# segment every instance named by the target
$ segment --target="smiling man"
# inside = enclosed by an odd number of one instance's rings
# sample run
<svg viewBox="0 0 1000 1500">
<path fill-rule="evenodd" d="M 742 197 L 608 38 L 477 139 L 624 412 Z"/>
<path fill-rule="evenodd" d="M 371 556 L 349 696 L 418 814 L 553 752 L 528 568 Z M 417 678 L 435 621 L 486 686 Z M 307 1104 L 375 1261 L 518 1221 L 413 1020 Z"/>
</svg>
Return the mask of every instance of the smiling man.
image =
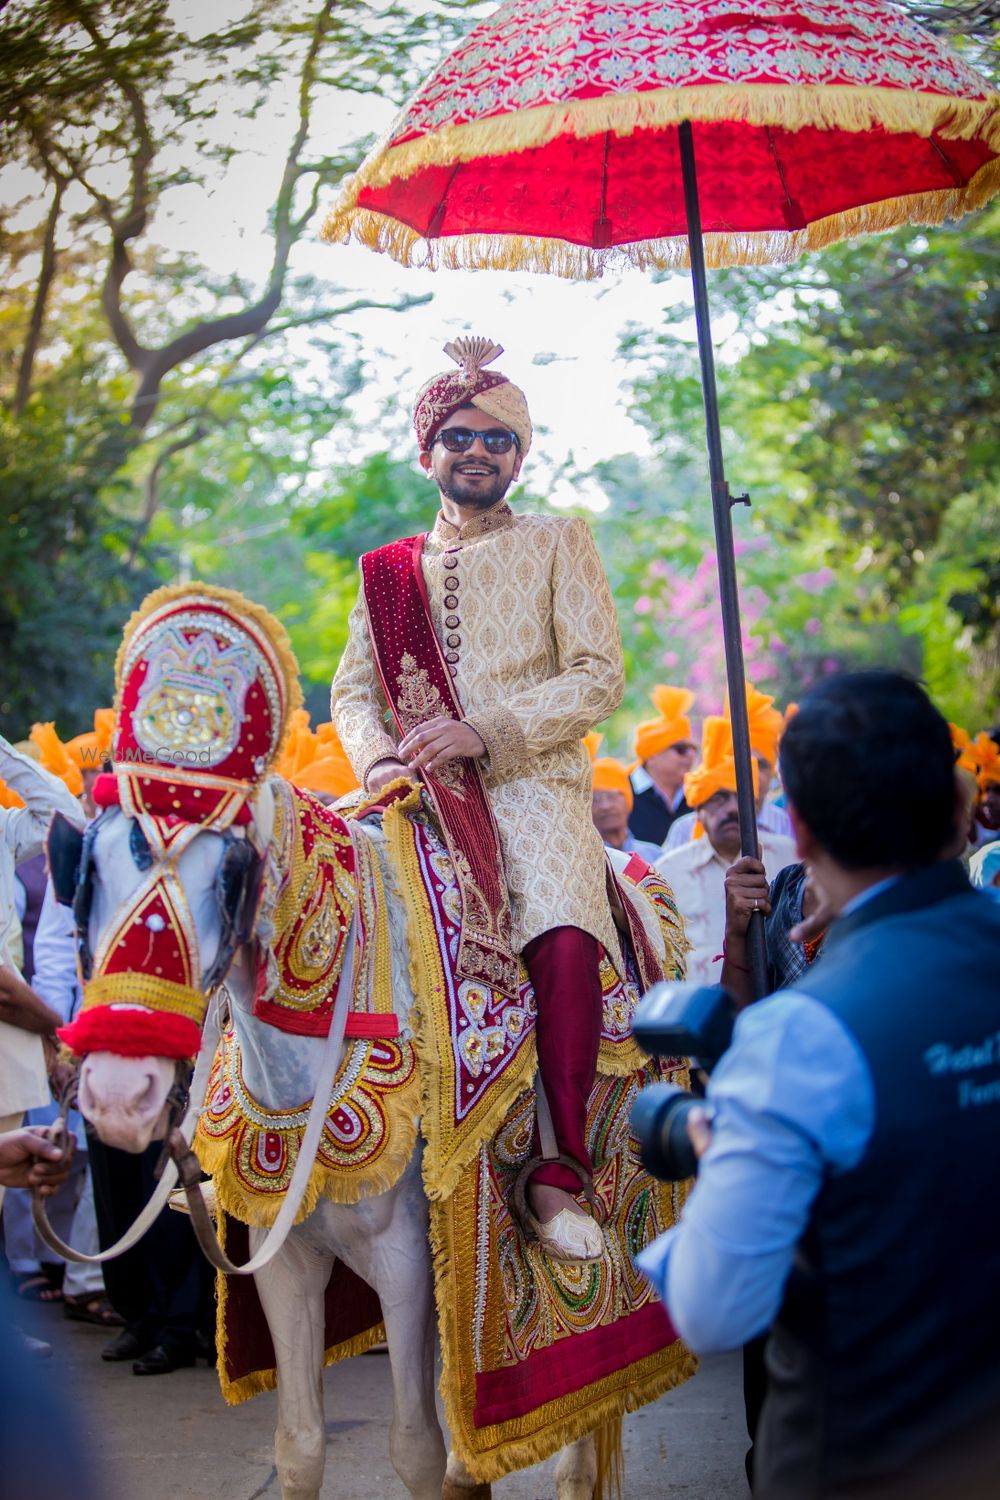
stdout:
<svg viewBox="0 0 1000 1500">
<path fill-rule="evenodd" d="M 580 518 L 514 514 L 504 498 L 530 447 L 532 427 L 524 394 L 500 373 L 484 368 L 503 351 L 483 339 L 463 339 L 445 348 L 461 369 L 437 375 L 421 389 L 413 415 L 422 466 L 439 493 L 440 509 L 430 534 L 391 544 L 361 559 L 362 588 L 332 692 L 332 715 L 355 772 L 372 793 L 401 777 L 422 778 L 433 799 L 456 869 L 464 910 L 457 965 L 459 978 L 516 994 L 519 956 L 526 966 L 537 996 L 539 1069 L 559 1151 L 590 1170 L 585 1141 L 586 1106 L 595 1076 L 602 1010 L 598 946 L 619 962 L 620 948 L 607 896 L 604 851 L 591 819 L 591 773 L 582 735 L 617 708 L 623 694 L 623 664 L 614 603 L 588 527 Z M 535 1171 L 527 1193 L 542 1245 L 556 1258 L 587 1261 L 603 1253 L 602 1232 L 576 1200 L 580 1177 L 566 1165 L 552 1164 Z"/>
<path fill-rule="evenodd" d="M 721 959 L 725 929 L 725 873 L 741 854 L 732 730 L 728 720 L 713 715 L 704 720 L 702 765 L 684 778 L 684 793 L 689 806 L 694 810 L 703 833 L 684 845 L 665 854 L 656 864 L 656 869 L 671 886 L 689 938 L 693 946 L 687 961 L 687 978 L 694 983 L 720 983 Z M 761 856 L 768 881 L 797 859 L 794 840 L 759 829 Z M 753 764 L 755 794 L 758 790 L 758 766 Z"/>
</svg>

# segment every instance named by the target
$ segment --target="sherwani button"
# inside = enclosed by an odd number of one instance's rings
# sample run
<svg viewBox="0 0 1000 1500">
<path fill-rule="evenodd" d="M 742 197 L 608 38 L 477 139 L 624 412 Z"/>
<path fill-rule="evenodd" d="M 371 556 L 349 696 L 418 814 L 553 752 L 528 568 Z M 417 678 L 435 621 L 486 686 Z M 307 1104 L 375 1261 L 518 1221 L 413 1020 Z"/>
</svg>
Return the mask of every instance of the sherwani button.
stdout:
<svg viewBox="0 0 1000 1500">
<path fill-rule="evenodd" d="M 461 637 L 457 634 L 449 634 L 446 638 L 446 643 L 449 647 L 456 648 L 461 645 Z"/>
<path fill-rule="evenodd" d="M 445 658 L 446 662 L 450 664 L 457 664 L 459 660 L 459 655 L 455 652 L 447 652 Z"/>
<path fill-rule="evenodd" d="M 445 624 L 448 629 L 455 629 L 460 623 L 458 615 L 450 614 L 445 619 Z"/>
<path fill-rule="evenodd" d="M 453 610 L 457 608 L 458 602 L 457 596 L 453 594 L 445 595 L 444 602 L 445 609 Z"/>
</svg>

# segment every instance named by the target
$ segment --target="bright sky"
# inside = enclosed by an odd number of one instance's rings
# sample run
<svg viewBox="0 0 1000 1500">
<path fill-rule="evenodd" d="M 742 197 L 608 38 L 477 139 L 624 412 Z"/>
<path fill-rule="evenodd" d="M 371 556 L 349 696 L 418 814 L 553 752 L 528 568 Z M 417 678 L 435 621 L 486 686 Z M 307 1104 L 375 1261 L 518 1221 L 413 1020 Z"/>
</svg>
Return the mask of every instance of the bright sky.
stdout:
<svg viewBox="0 0 1000 1500">
<path fill-rule="evenodd" d="M 527 392 L 537 435 L 525 481 L 557 503 L 581 502 L 600 510 L 607 503 L 595 480 L 569 486 L 565 471 L 588 472 L 596 462 L 626 452 L 649 453 L 647 433 L 627 416 L 625 384 L 637 370 L 618 356 L 619 341 L 628 324 L 659 325 L 664 307 L 691 300 L 686 273 L 656 283 L 643 272 L 624 272 L 590 284 L 524 273 L 408 270 L 362 247 L 327 246 L 318 240 L 321 214 L 294 250 L 291 270 L 329 284 L 332 306 L 364 297 L 389 302 L 408 294 L 434 293 L 432 302 L 406 312 L 364 311 L 339 324 L 357 335 L 366 358 L 368 382 L 353 404 L 371 451 L 384 449 L 400 429 L 418 386 L 448 363 L 441 346 L 461 333 L 484 334 L 505 346 L 499 366 Z M 265 225 L 293 130 L 294 81 L 252 121 L 236 115 L 237 91 L 220 89 L 208 134 L 217 142 L 240 146 L 226 167 L 209 162 L 205 186 L 191 183 L 171 188 L 162 197 L 145 238 L 134 247 L 140 257 L 158 247 L 172 256 L 192 255 L 221 277 L 236 268 L 260 289 L 265 281 L 274 247 Z M 310 143 L 332 153 L 369 134 L 380 134 L 392 121 L 395 105 L 375 94 L 349 95 L 328 88 L 315 102 Z M 220 27 L 246 14 L 249 0 L 175 0 L 172 9 L 190 35 Z M 1 174 L 0 200 L 10 203 L 33 197 L 10 227 L 26 227 L 43 213 L 37 182 L 25 167 Z M 354 435 L 333 433 L 320 462 L 340 463 L 358 455 Z M 205 164 L 192 159 L 191 141 L 161 157 L 161 164 L 198 172 Z M 315 358 L 304 331 L 293 349 L 305 362 Z M 69 209 L 86 205 L 82 189 L 72 189 L 66 200 Z M 715 341 L 733 331 L 718 321 Z"/>
<path fill-rule="evenodd" d="M 636 372 L 617 356 L 619 339 L 629 322 L 658 324 L 663 308 L 691 295 L 684 274 L 656 285 L 640 271 L 611 276 L 597 283 L 572 283 L 553 277 L 498 272 L 414 271 L 360 247 L 329 246 L 318 241 L 319 216 L 311 236 L 297 244 L 291 269 L 329 282 L 342 302 L 365 296 L 388 302 L 407 294 L 433 293 L 433 302 L 402 314 L 373 311 L 353 315 L 348 326 L 360 333 L 369 363 L 370 383 L 354 405 L 379 449 L 379 423 L 388 407 L 408 409 L 414 393 L 430 375 L 448 365 L 442 344 L 461 333 L 481 333 L 504 345 L 505 353 L 498 366 L 526 390 L 538 433 L 526 481 L 546 487 L 557 504 L 581 500 L 598 508 L 605 502 L 596 485 L 573 491 L 555 478 L 566 466 L 585 471 L 598 461 L 625 452 L 649 452 L 647 434 L 627 416 L 623 381 Z M 271 241 L 262 230 L 292 127 L 286 111 L 279 107 L 254 121 L 227 120 L 224 105 L 213 126 L 220 139 L 239 139 L 242 153 L 205 193 L 193 186 L 168 193 L 152 230 L 156 241 L 172 252 L 196 251 L 212 271 L 224 273 L 234 266 L 262 281 L 270 261 Z M 391 122 L 395 107 L 375 95 L 349 97 L 331 92 L 316 105 L 312 138 L 324 149 L 333 149 L 369 133 L 381 133 Z M 216 25 L 245 11 L 245 0 L 215 0 L 207 17 L 203 0 L 176 0 L 174 9 L 187 25 Z M 329 456 L 334 462 L 348 458 L 334 436 Z"/>
</svg>

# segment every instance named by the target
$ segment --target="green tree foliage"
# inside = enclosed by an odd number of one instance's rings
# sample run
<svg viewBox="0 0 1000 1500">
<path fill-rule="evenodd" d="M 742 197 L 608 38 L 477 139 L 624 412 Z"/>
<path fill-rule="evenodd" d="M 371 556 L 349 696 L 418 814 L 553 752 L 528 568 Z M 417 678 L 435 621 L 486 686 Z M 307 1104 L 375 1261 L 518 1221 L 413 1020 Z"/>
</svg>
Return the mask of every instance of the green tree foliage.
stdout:
<svg viewBox="0 0 1000 1500">
<path fill-rule="evenodd" d="M 753 490 L 751 532 L 761 544 L 740 560 L 748 588 L 764 590 L 774 679 L 788 696 L 829 665 L 901 658 L 922 673 L 951 716 L 979 724 L 995 714 L 1000 677 L 1000 448 L 995 415 L 1000 403 L 1000 212 L 993 209 L 961 224 L 927 231 L 907 230 L 832 248 L 790 268 L 720 272 L 711 279 L 716 326 L 728 318 L 744 331 L 743 353 L 720 366 L 720 392 L 730 473 Z M 683 449 L 701 456 L 701 414 L 695 351 L 680 312 L 671 330 L 633 336 L 630 347 L 644 368 L 635 388 L 641 413 L 663 450 L 666 493 L 691 471 Z M 816 598 L 800 587 L 801 577 L 826 579 Z M 692 509 L 685 497 L 676 519 L 691 531 Z M 703 500 L 701 533 L 707 545 L 707 502 Z M 747 519 L 737 510 L 737 527 L 746 535 Z"/>
<path fill-rule="evenodd" d="M 0 515 L 20 518 L 17 531 L 5 527 L 0 565 L 6 577 L 0 640 L 5 666 L 3 701 L 25 718 L 56 716 L 67 733 L 78 728 L 76 703 L 107 701 L 113 655 L 107 642 L 150 581 L 143 557 L 152 543 L 164 577 L 182 575 L 212 514 L 224 533 L 244 500 L 240 532 L 265 524 L 304 481 L 317 444 L 337 420 L 359 375 L 346 330 L 359 307 L 406 308 L 412 297 L 385 304 L 352 298 L 295 270 L 295 245 L 317 231 L 321 199 L 357 161 L 365 144 L 329 130 L 331 103 L 373 91 L 399 99 L 466 19 L 467 0 L 443 0 L 421 15 L 402 4 L 370 5 L 364 0 L 249 0 L 239 20 L 222 24 L 165 0 L 13 0 L 0 10 L 0 172 L 20 186 L 0 210 L 0 266 L 7 292 L 0 314 L 0 390 L 5 448 L 25 455 L 0 474 Z M 174 193 L 206 190 L 238 166 L 243 140 L 263 111 L 286 138 L 275 181 L 260 183 L 260 216 L 270 235 L 271 261 L 263 277 L 209 273 L 195 250 L 179 259 L 158 248 L 155 221 Z M 87 563 L 94 590 L 90 619 L 109 622 L 103 650 L 91 634 L 83 661 L 74 632 L 52 630 L 45 599 L 65 597 L 64 571 L 86 531 L 88 543 L 105 532 L 119 571 Z M 53 549 L 41 520 L 28 522 L 22 479 L 40 442 L 38 472 L 49 476 L 53 525 L 62 506 L 76 549 Z M 40 646 L 53 663 L 51 679 L 33 672 Z M 50 472 L 57 436 L 65 472 Z M 73 697 L 51 695 L 59 682 L 74 682 Z M 77 398 L 67 394 L 75 378 L 83 381 Z"/>
</svg>

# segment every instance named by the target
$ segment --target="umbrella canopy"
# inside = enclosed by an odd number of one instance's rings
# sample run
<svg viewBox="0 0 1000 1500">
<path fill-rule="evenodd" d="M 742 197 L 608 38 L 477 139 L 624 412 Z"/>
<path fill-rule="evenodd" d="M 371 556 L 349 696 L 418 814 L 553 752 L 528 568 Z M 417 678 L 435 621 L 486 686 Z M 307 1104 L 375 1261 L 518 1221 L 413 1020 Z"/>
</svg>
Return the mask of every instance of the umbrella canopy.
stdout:
<svg viewBox="0 0 1000 1500">
<path fill-rule="evenodd" d="M 529 269 L 590 278 L 609 266 L 665 267 L 688 263 L 688 224 L 679 162 L 678 123 L 693 121 L 706 262 L 720 265 L 784 260 L 842 238 L 908 223 L 937 223 L 978 207 L 1000 189 L 1000 97 L 941 41 L 885 0 L 759 0 L 739 6 L 732 0 L 508 0 L 433 72 L 347 185 L 323 229 L 328 240 L 356 239 L 407 264 Z"/>
</svg>

